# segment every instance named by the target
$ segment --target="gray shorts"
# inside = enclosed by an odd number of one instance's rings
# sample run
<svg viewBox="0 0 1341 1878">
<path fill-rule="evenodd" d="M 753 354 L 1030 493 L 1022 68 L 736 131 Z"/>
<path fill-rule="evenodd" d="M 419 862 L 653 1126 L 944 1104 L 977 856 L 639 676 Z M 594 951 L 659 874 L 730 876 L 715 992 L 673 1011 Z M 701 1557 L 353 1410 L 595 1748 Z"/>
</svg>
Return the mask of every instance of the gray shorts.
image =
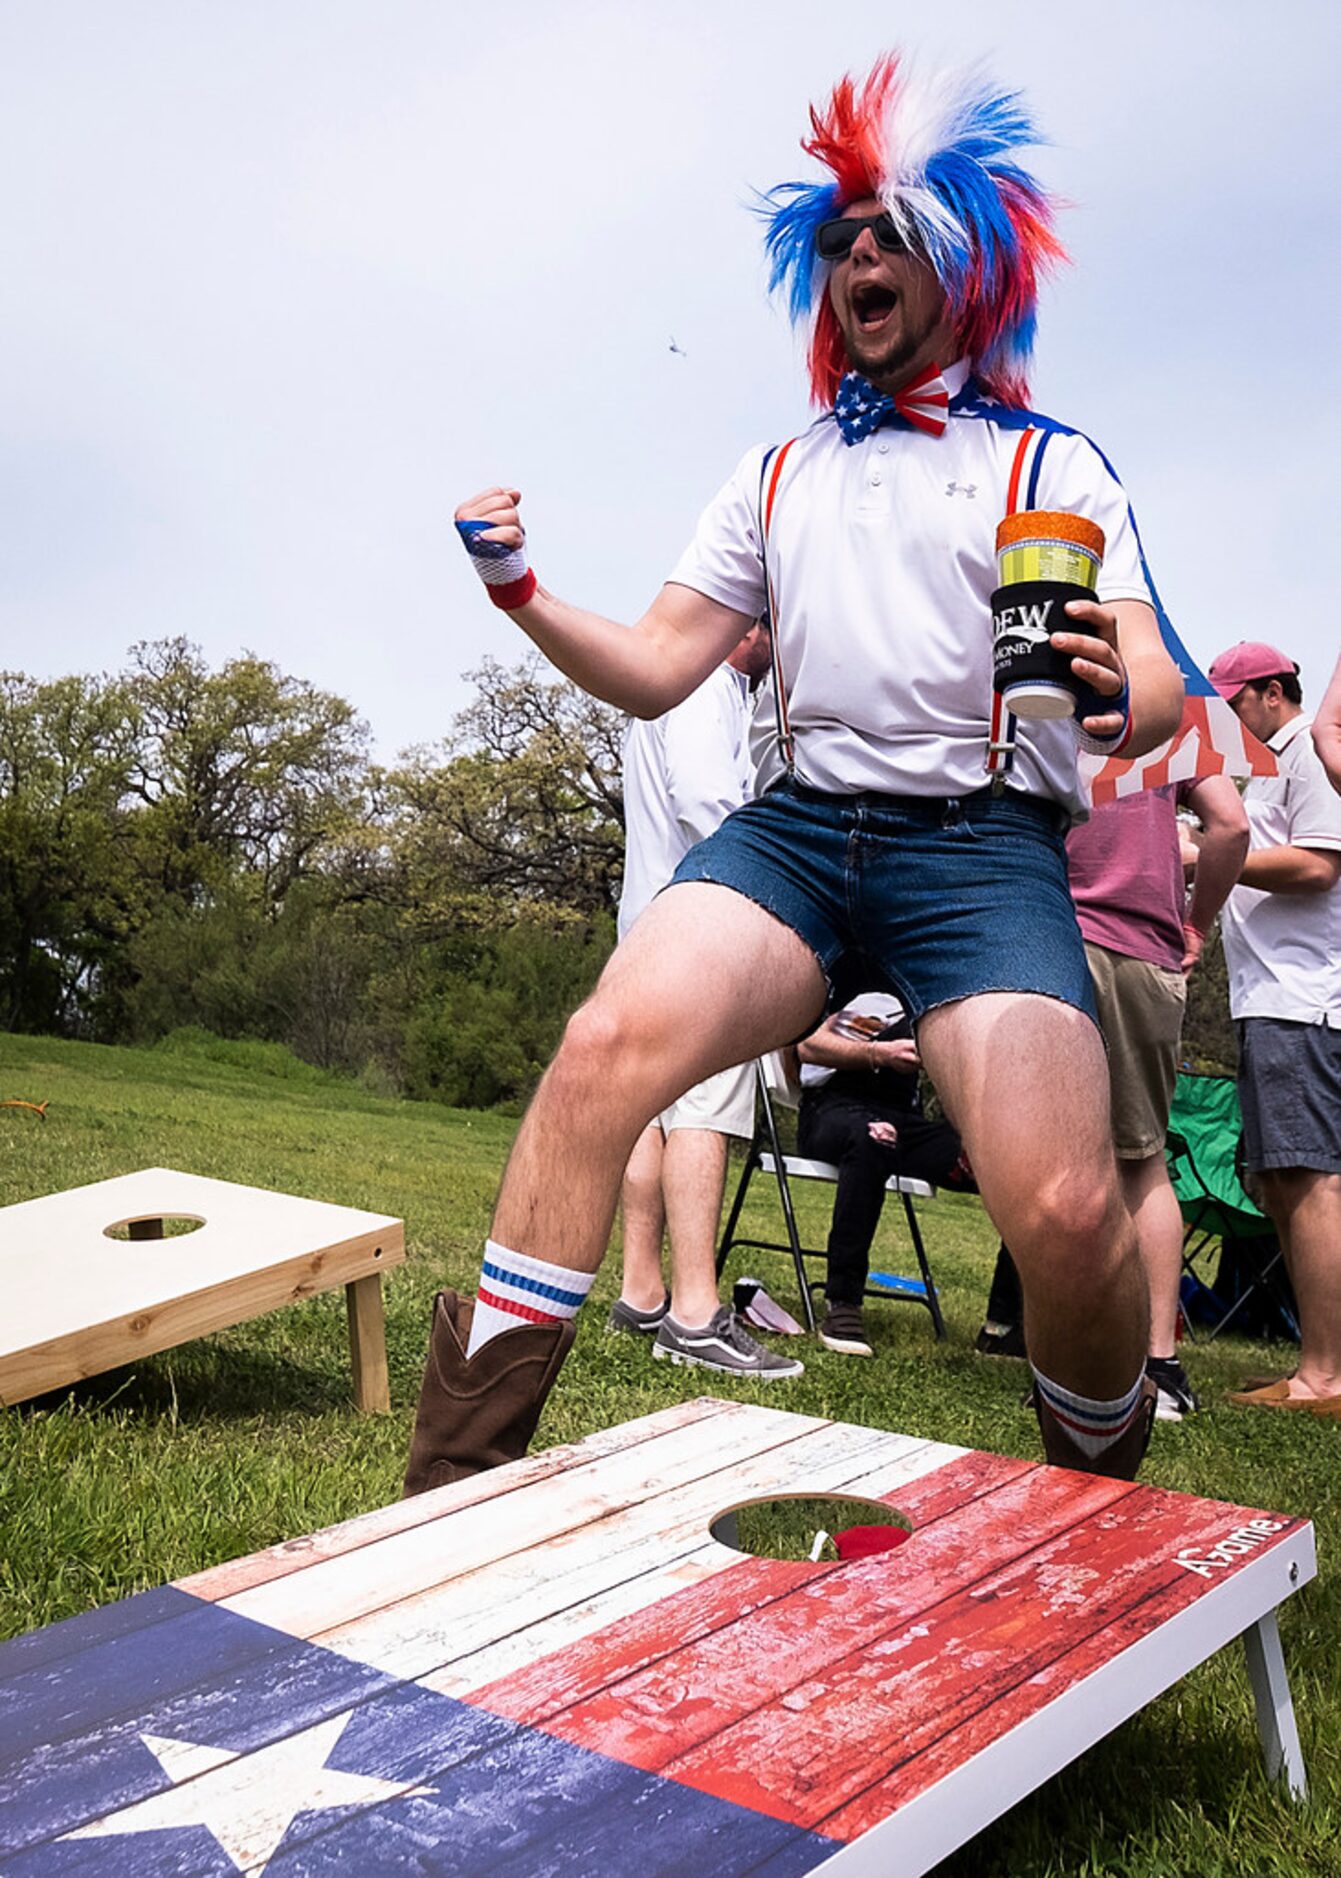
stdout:
<svg viewBox="0 0 1341 1878">
<path fill-rule="evenodd" d="M 1264 1017 L 1250 1017 L 1237 1022 L 1240 1054 L 1238 1088 L 1244 1126 L 1245 1164 L 1250 1171 L 1296 1168 L 1325 1173 L 1341 1173 L 1341 1031 L 1325 1026 Z"/>
</svg>

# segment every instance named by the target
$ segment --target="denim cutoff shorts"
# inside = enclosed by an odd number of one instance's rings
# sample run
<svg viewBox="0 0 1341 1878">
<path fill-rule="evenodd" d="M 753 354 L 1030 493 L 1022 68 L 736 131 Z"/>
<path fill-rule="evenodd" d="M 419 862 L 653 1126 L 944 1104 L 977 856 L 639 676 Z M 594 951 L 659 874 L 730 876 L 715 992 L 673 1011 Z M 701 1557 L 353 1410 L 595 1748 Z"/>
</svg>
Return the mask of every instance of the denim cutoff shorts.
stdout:
<svg viewBox="0 0 1341 1878">
<path fill-rule="evenodd" d="M 1013 792 L 984 790 L 952 799 L 877 794 L 832 795 L 786 780 L 734 813 L 684 857 L 672 881 L 727 885 L 793 929 L 814 953 L 828 983 L 830 1008 L 839 1008 L 859 992 L 888 987 L 900 998 L 914 1023 L 938 1005 L 989 992 L 1031 993 L 1061 1000 L 1098 1022 L 1091 979 L 1068 885 L 1063 832 L 1068 818 L 1058 805 Z"/>
</svg>

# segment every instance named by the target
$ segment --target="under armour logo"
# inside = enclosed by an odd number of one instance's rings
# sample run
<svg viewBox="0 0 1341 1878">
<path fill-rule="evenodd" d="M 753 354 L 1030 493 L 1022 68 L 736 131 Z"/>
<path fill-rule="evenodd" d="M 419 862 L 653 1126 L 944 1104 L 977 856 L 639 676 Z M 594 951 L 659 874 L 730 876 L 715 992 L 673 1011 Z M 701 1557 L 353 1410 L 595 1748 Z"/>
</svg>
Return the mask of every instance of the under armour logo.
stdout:
<svg viewBox="0 0 1341 1878">
<path fill-rule="evenodd" d="M 970 499 L 975 498 L 977 485 L 961 485 L 954 481 L 949 481 L 946 486 L 945 492 L 947 496 L 953 496 L 958 493 L 964 495 Z"/>
</svg>

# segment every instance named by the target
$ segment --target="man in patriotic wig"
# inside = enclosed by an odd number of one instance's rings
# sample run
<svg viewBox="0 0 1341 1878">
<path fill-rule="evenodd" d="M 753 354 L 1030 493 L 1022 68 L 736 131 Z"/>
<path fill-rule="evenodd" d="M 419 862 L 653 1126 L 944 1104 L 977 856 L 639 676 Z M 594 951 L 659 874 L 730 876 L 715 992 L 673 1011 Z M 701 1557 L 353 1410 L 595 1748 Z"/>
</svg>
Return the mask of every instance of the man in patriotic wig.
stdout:
<svg viewBox="0 0 1341 1878">
<path fill-rule="evenodd" d="M 1056 1463 L 1131 1477 L 1151 1422 L 1145 1282 L 1112 1155 L 1104 1051 L 1064 867 L 1063 833 L 1084 810 L 1077 749 L 1143 754 L 1178 725 L 1182 683 L 1161 642 L 1154 595 L 1125 493 L 1098 448 L 1068 427 L 1025 408 L 1040 273 L 1061 256 L 1048 196 L 1019 160 L 1033 133 L 1023 102 L 977 75 L 921 76 L 891 56 L 814 108 L 804 148 L 820 165 L 819 179 L 780 184 L 761 202 L 774 285 L 810 332 L 811 389 L 823 415 L 790 442 L 752 449 L 704 512 L 693 540 L 645 615 L 629 630 L 548 593 L 530 568 L 516 487 L 493 487 L 460 506 L 456 524 L 491 597 L 578 684 L 640 717 L 656 717 L 698 686 L 767 606 L 773 620 L 777 737 L 763 792 L 692 851 L 613 956 L 593 997 L 575 1014 L 518 1135 L 485 1252 L 480 1308 L 440 1295 L 407 1484 L 412 1492 L 521 1453 L 574 1333 L 573 1319 L 603 1254 L 624 1161 L 643 1126 L 696 1081 L 806 1033 L 857 989 L 884 982 L 915 1022 L 919 1052 L 962 1136 L 992 1219 L 1017 1254 L 1045 1453 Z M 1091 600 L 1072 601 L 1050 641 L 1078 688 L 1074 717 L 1015 721 L 992 689 L 997 523 L 1025 509 L 1081 518 L 1105 549 Z"/>
</svg>

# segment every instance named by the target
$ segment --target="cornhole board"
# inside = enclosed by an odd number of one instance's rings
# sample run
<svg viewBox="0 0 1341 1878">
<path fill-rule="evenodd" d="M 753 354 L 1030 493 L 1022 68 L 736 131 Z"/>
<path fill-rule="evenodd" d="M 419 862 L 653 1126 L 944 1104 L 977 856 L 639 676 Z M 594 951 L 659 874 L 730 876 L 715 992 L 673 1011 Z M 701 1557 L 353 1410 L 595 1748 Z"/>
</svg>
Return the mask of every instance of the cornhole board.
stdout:
<svg viewBox="0 0 1341 1878">
<path fill-rule="evenodd" d="M 359 1408 L 385 1411 L 389 1403 L 380 1274 L 405 1259 L 403 1223 L 395 1218 L 157 1167 L 0 1209 L 0 1404 L 12 1404 L 258 1316 L 342 1284 L 346 1287 L 354 1392 Z M 181 1236 L 163 1237 L 163 1221 L 176 1218 L 204 1222 Z"/>
<path fill-rule="evenodd" d="M 1302 1793 L 1303 1777 L 1273 1610 L 1316 1571 L 1307 1521 L 742 1403 L 698 1399 L 0 1645 L 0 1873 L 139 1878 L 170 1874 L 477 1874 L 921 1873 L 1218 1649 L 1244 1636 L 1268 1766 Z M 719 1541 L 743 1501 L 821 1491 L 878 1498 L 903 1511 L 914 1531 L 895 1551 L 843 1565 L 759 1561 Z"/>
</svg>

